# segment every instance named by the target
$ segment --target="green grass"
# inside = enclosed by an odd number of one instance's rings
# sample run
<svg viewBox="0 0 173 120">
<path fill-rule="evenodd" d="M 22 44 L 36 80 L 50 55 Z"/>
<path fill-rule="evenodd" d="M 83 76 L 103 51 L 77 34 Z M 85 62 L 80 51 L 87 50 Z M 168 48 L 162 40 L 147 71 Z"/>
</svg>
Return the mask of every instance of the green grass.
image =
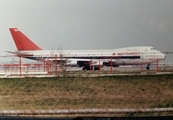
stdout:
<svg viewBox="0 0 173 120">
<path fill-rule="evenodd" d="M 84 77 L 86 78 L 78 77 L 66 77 L 62 78 L 58 77 L 52 78 L 14 78 L 9 79 L 5 78 L 0 80 L 0 110 L 23 110 L 28 109 L 32 110 L 49 109 L 75 109 L 98 108 L 102 109 L 107 108 L 117 109 L 121 108 L 125 109 L 127 108 L 131 109 L 150 108 L 154 108 L 173 107 L 173 75 L 145 75 L 141 76 L 136 75 L 132 76 L 120 76 L 98 77 Z"/>
</svg>

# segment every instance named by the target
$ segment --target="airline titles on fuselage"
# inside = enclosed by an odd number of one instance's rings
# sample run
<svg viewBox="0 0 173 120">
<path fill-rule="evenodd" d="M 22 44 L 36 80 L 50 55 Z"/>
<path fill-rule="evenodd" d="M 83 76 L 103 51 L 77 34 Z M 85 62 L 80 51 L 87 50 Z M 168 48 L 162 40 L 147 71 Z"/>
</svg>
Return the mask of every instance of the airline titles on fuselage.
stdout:
<svg viewBox="0 0 173 120">
<path fill-rule="evenodd" d="M 119 56 L 126 55 L 140 55 L 140 52 L 116 52 L 118 53 L 113 53 L 113 55 L 121 55 Z"/>
</svg>

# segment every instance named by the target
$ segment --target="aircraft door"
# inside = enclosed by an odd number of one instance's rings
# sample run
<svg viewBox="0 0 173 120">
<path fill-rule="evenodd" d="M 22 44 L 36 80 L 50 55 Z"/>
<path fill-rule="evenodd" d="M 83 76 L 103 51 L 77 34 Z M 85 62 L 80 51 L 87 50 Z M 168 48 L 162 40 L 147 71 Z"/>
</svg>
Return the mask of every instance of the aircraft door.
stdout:
<svg viewBox="0 0 173 120">
<path fill-rule="evenodd" d="M 144 53 L 141 53 L 140 56 L 141 59 L 144 59 Z"/>
</svg>

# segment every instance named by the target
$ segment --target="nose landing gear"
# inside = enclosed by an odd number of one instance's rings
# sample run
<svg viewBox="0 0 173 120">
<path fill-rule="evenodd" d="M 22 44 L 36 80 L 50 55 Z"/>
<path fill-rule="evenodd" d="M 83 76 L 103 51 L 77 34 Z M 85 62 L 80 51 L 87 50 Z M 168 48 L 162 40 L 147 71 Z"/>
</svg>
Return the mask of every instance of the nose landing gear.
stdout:
<svg viewBox="0 0 173 120">
<path fill-rule="evenodd" d="M 146 70 L 149 70 L 150 68 L 150 64 L 148 64 L 146 68 Z"/>
</svg>

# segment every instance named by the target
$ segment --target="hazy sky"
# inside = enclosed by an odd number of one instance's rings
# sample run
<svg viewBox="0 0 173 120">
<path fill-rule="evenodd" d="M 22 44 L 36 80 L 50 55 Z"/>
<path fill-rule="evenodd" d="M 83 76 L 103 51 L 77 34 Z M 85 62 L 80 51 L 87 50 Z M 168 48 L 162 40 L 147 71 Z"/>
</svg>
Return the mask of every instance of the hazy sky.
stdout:
<svg viewBox="0 0 173 120">
<path fill-rule="evenodd" d="M 147 45 L 152 46 L 161 51 L 173 51 L 173 0 L 0 0 L 0 38 L 1 42 L 0 47 L 0 55 L 7 55 L 4 51 L 8 50 L 12 51 L 17 50 L 15 46 L 9 31 L 9 27 L 15 27 L 19 29 L 36 43 L 43 49 L 80 49 L 113 49 L 122 47 L 143 45 Z M 171 57 L 173 58 L 173 54 Z"/>
</svg>

